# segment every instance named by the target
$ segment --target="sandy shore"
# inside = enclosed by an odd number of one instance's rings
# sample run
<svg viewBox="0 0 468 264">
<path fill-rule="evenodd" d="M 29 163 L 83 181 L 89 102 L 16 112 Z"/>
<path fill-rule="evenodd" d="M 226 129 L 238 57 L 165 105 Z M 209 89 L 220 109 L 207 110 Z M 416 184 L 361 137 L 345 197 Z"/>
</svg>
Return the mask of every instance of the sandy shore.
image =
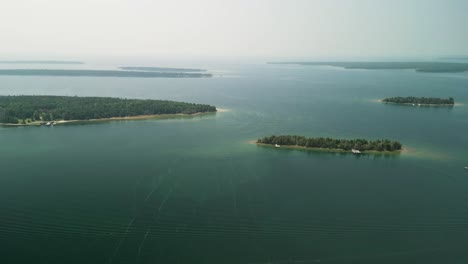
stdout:
<svg viewBox="0 0 468 264">
<path fill-rule="evenodd" d="M 231 109 L 221 108 L 217 108 L 217 112 L 222 113 L 227 112 L 231 112 L 232 110 Z"/>
<path fill-rule="evenodd" d="M 163 119 L 178 118 L 198 116 L 211 114 L 215 114 L 217 112 L 198 112 L 200 113 L 188 114 L 171 114 L 149 115 L 144 115 L 125 117 L 116 117 L 96 119 L 82 120 L 62 120 L 54 121 L 56 126 L 57 125 L 72 123 L 81 123 L 102 122 L 115 121 L 134 120 L 157 119 Z M 12 126 L 16 127 L 21 126 L 41 126 L 40 122 L 35 122 L 27 124 L 4 124 L 0 123 L 0 125 L 5 126 Z"/>
<path fill-rule="evenodd" d="M 280 148 L 287 149 L 293 149 L 304 150 L 321 152 L 342 153 L 351 153 L 353 152 L 341 149 L 316 148 L 312 148 L 300 146 L 289 146 L 281 145 Z M 402 150 L 394 151 L 362 151 L 362 154 L 368 154 L 387 155 L 394 155 L 404 153 L 408 151 L 404 148 Z M 250 143 L 248 144 L 254 144 L 258 146 L 265 147 L 275 148 L 275 146 L 270 144 L 257 143 L 256 139 L 248 142 Z"/>
</svg>

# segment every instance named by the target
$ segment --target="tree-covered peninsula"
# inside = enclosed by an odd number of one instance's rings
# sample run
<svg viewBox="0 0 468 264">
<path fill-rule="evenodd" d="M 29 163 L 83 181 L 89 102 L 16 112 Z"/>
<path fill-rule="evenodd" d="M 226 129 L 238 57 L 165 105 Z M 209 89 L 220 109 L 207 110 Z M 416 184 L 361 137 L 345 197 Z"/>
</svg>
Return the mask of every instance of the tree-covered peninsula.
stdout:
<svg viewBox="0 0 468 264">
<path fill-rule="evenodd" d="M 452 106 L 455 104 L 454 99 L 451 97 L 447 99 L 442 98 L 422 97 L 392 97 L 383 99 L 382 98 L 382 102 L 387 103 L 404 104 L 425 105 L 431 105 L 438 106 L 436 105 L 444 106 L 448 106 L 446 105 Z"/>
<path fill-rule="evenodd" d="M 155 115 L 184 114 L 190 115 L 198 113 L 217 112 L 216 107 L 210 105 L 160 100 L 150 100 L 128 99 L 101 97 L 84 97 L 52 96 L 0 96 L 0 123 L 15 124 L 32 124 L 47 121 L 74 120 L 81 120 L 134 117 L 138 116 Z"/>
<path fill-rule="evenodd" d="M 273 145 L 278 147 L 285 146 L 318 149 L 345 151 L 345 152 L 353 150 L 362 152 L 369 151 L 373 151 L 382 152 L 386 151 L 390 152 L 402 150 L 402 144 L 397 141 L 392 141 L 387 139 L 381 140 L 351 139 L 337 139 L 320 137 L 316 138 L 308 138 L 303 136 L 291 135 L 283 135 L 277 136 L 273 135 L 271 136 L 258 139 L 256 143 L 260 145 Z"/>
</svg>

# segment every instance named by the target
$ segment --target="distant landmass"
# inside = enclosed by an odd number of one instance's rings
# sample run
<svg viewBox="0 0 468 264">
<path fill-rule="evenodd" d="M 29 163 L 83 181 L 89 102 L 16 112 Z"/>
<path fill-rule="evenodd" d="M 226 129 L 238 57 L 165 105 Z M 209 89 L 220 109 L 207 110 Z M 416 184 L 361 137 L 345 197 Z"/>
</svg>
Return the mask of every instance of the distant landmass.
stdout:
<svg viewBox="0 0 468 264">
<path fill-rule="evenodd" d="M 373 70 L 386 69 L 390 70 L 399 69 L 413 69 L 418 72 L 437 73 L 455 73 L 464 72 L 468 71 L 468 63 L 442 62 L 269 62 L 269 64 L 284 64 L 307 65 L 329 66 L 340 67 L 347 69 L 364 69 Z"/>
<path fill-rule="evenodd" d="M 191 115 L 199 113 L 216 112 L 217 110 L 215 106 L 200 104 L 160 100 L 149 100 L 127 99 L 103 97 L 34 96 L 0 96 L 0 123 L 7 124 L 39 125 L 43 122 L 57 121 L 58 123 L 72 120 L 76 121 L 97 120 L 134 119 L 149 118 L 156 115 Z"/>
<path fill-rule="evenodd" d="M 392 97 L 390 98 L 386 98 L 381 100 L 382 102 L 387 103 L 401 104 L 416 105 L 438 106 L 454 106 L 455 103 L 453 98 L 451 97 L 447 99 L 442 98 L 424 97 Z"/>
<path fill-rule="evenodd" d="M 45 60 L 19 60 L 5 61 L 1 61 L 0 59 L 0 64 L 84 64 L 83 62 L 77 61 L 63 61 Z"/>
<path fill-rule="evenodd" d="M 440 57 L 437 59 L 446 60 L 468 60 L 468 56 L 448 56 L 444 57 Z"/>
<path fill-rule="evenodd" d="M 162 72 L 204 72 L 208 70 L 203 69 L 182 68 L 177 68 L 157 67 L 136 67 L 126 66 L 124 67 L 120 67 L 120 69 L 127 70 L 149 71 Z"/>
<path fill-rule="evenodd" d="M 21 76 L 59 76 L 82 77 L 126 77 L 149 78 L 208 78 L 212 77 L 212 74 L 204 73 L 195 73 L 173 72 L 159 72 L 131 71 L 109 70 L 69 70 L 47 69 L 0 69 L 0 75 Z"/>
</svg>

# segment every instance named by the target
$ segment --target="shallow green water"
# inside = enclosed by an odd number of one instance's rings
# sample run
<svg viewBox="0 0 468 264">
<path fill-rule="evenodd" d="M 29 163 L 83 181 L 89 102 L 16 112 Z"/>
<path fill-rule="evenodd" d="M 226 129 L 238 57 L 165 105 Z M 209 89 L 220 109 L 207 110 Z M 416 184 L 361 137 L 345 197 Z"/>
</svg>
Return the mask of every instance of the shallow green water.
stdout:
<svg viewBox="0 0 468 264">
<path fill-rule="evenodd" d="M 46 128 L 0 128 L 0 263 L 387 263 L 464 263 L 468 261 L 468 172 L 462 168 L 468 165 L 468 74 L 428 74 L 409 71 L 386 71 L 341 70 L 329 68 L 258 64 L 254 65 L 200 65 L 223 73 L 223 77 L 208 79 L 169 79 L 38 77 L 0 77 L 0 94 L 30 94 L 85 95 L 167 99 L 212 104 L 232 111 L 199 117 L 164 120 L 125 121 Z M 262 136 L 279 133 L 312 136 L 387 138 L 400 140 L 409 151 L 399 156 L 357 156 L 257 147 L 247 142 Z M 375 102 L 379 97 L 410 96 L 453 97 L 464 105 L 451 108 L 429 108 L 386 105 Z"/>
</svg>

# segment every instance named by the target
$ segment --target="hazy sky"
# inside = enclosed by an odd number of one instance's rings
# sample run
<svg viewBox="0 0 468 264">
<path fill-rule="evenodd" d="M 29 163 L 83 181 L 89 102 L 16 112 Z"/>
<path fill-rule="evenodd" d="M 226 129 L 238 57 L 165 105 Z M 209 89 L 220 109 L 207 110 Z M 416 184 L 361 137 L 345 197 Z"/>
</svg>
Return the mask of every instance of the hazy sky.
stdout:
<svg viewBox="0 0 468 264">
<path fill-rule="evenodd" d="M 38 54 L 68 56 L 91 55 L 116 56 L 213 56 L 300 57 L 333 56 L 429 56 L 456 54 L 468 54 L 468 0 L 348 0 L 189 0 L 0 0 L 0 56 Z"/>
</svg>

